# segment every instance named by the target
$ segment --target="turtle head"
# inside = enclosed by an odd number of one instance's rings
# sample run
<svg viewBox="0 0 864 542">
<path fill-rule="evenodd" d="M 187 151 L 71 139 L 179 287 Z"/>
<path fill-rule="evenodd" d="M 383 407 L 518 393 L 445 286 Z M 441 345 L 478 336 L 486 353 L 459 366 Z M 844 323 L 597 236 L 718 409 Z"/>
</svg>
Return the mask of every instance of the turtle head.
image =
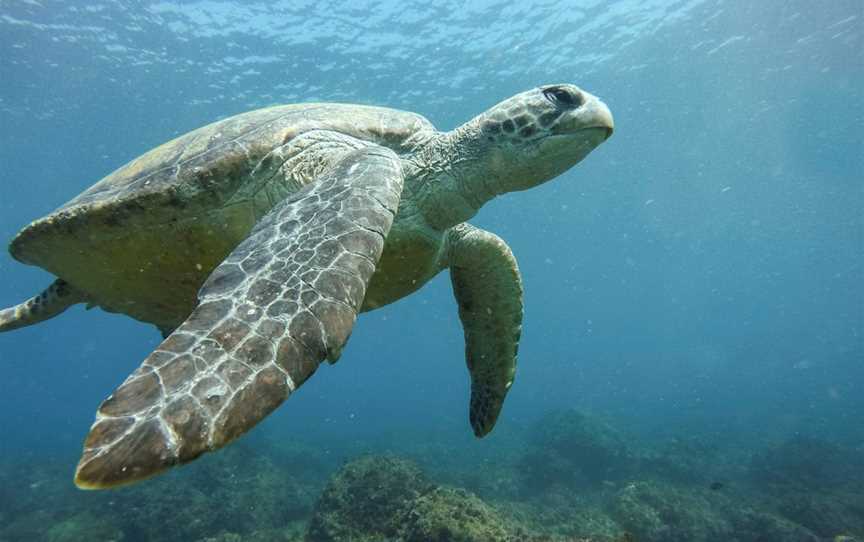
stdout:
<svg viewBox="0 0 864 542">
<path fill-rule="evenodd" d="M 439 178 L 443 182 L 429 183 L 421 196 L 427 222 L 434 227 L 447 228 L 472 218 L 483 204 L 499 194 L 528 189 L 556 177 L 579 162 L 613 133 L 613 117 L 606 105 L 596 97 L 571 84 L 558 84 L 539 87 L 516 95 L 498 104 L 452 131 L 442 134 L 420 150 L 413 160 L 419 170 Z"/>
<path fill-rule="evenodd" d="M 596 97 L 571 84 L 557 84 L 536 88 L 516 95 L 498 104 L 466 124 L 475 139 L 478 156 L 485 169 L 494 179 L 492 188 L 497 194 L 530 188 L 556 177 L 579 162 L 595 148 L 611 136 L 614 124 L 612 115 L 606 105 Z"/>
</svg>

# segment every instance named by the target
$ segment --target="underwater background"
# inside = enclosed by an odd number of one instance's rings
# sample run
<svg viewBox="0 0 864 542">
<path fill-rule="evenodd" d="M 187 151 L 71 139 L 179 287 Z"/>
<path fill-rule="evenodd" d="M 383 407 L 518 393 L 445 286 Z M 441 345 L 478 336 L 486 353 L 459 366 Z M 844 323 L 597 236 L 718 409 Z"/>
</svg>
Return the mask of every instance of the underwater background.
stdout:
<svg viewBox="0 0 864 542">
<path fill-rule="evenodd" d="M 491 201 L 472 222 L 505 238 L 518 258 L 525 286 L 525 316 L 517 378 L 493 434 L 475 440 L 466 419 L 469 390 L 461 328 L 446 272 L 409 298 L 361 316 L 339 363 L 323 367 L 289 401 L 236 444 L 145 483 L 112 491 L 81 492 L 71 479 L 96 407 L 161 340 L 153 326 L 79 306 L 46 323 L 0 335 L 0 541 L 431 540 L 864 541 L 864 4 L 860 1 L 388 1 L 175 2 L 0 0 L 0 238 L 6 239 L 130 159 L 184 132 L 236 113 L 273 104 L 322 100 L 382 105 L 419 112 L 442 130 L 450 130 L 508 96 L 541 84 L 572 82 L 605 100 L 615 116 L 616 134 L 575 168 L 548 184 Z M 43 271 L 18 264 L 5 252 L 0 257 L 0 305 L 10 306 L 38 292 L 53 280 Z"/>
</svg>

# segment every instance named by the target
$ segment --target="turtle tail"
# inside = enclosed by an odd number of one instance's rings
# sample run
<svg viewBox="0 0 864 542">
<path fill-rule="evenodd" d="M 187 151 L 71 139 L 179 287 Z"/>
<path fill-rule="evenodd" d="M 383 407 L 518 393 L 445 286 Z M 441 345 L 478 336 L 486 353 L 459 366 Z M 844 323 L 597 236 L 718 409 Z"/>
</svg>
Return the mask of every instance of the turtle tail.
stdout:
<svg viewBox="0 0 864 542">
<path fill-rule="evenodd" d="M 71 306 L 86 300 L 86 296 L 81 292 L 62 279 L 57 279 L 41 293 L 15 306 L 0 310 L 0 332 L 8 331 L 38 323 L 49 319 L 61 313 Z"/>
</svg>

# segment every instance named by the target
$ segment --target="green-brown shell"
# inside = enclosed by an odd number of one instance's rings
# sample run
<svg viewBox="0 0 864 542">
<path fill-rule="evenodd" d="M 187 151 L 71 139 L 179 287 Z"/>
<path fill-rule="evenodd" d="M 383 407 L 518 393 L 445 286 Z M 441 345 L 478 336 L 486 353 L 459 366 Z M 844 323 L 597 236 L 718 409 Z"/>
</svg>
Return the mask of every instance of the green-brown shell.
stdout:
<svg viewBox="0 0 864 542">
<path fill-rule="evenodd" d="M 240 114 L 192 131 L 145 153 L 110 174 L 50 214 L 26 226 L 13 241 L 9 249 L 16 258 L 27 263 L 40 264 L 27 255 L 38 245 L 49 243 L 54 236 L 62 243 L 62 239 L 78 228 L 117 227 L 127 216 L 148 214 L 159 220 L 159 209 L 170 209 L 173 216 L 190 205 L 216 206 L 230 198 L 248 176 L 252 167 L 268 167 L 258 162 L 273 149 L 301 133 L 316 129 L 333 130 L 390 147 L 399 152 L 411 136 L 422 130 L 435 130 L 428 120 L 414 113 L 379 107 L 325 103 L 275 106 Z"/>
<path fill-rule="evenodd" d="M 384 108 L 343 104 L 301 104 L 270 107 L 234 116 L 187 133 L 144 154 L 115 171 L 55 211 L 25 227 L 10 244 L 10 253 L 21 262 L 40 266 L 90 294 L 95 305 L 168 327 L 194 305 L 194 295 L 206 275 L 242 240 L 261 215 L 259 205 L 250 205 L 248 191 L 251 179 L 274 174 L 283 163 L 273 151 L 306 131 L 330 130 L 389 147 L 398 153 L 408 151 L 412 136 L 435 129 L 424 117 L 413 113 Z M 147 300 L 128 295 L 134 290 L 148 295 Z M 190 299 L 177 300 L 178 291 Z M 173 288 L 164 288 L 165 280 L 171 281 Z"/>
</svg>

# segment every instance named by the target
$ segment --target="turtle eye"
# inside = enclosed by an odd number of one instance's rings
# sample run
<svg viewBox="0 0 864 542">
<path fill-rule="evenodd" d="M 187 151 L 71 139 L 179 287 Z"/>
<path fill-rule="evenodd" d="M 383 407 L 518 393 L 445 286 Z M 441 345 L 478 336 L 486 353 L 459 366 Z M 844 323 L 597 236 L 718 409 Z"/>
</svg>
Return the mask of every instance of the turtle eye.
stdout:
<svg viewBox="0 0 864 542">
<path fill-rule="evenodd" d="M 571 108 L 575 108 L 581 106 L 583 102 L 581 96 L 578 95 L 562 87 L 551 87 L 543 90 L 544 96 L 552 103 L 558 107 Z"/>
</svg>

